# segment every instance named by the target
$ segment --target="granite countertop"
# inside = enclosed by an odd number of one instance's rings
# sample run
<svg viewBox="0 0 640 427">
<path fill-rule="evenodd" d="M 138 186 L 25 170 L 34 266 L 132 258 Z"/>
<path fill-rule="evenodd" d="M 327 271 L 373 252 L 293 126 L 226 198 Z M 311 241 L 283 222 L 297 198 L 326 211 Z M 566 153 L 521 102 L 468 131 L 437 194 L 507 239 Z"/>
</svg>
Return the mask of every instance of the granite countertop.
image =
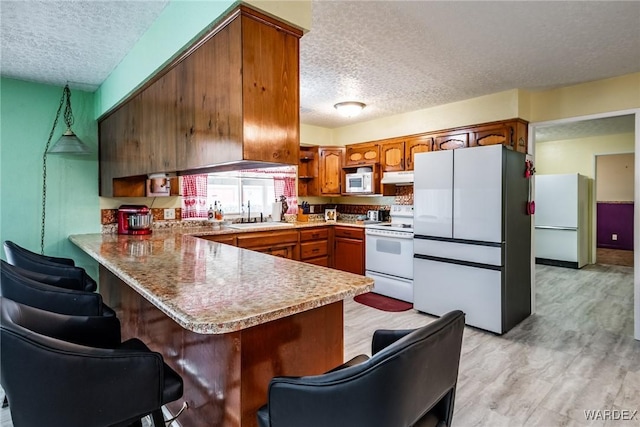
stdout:
<svg viewBox="0 0 640 427">
<path fill-rule="evenodd" d="M 184 328 L 202 334 L 220 334 L 236 331 L 342 300 L 369 291 L 373 288 L 373 280 L 367 277 L 286 259 L 197 238 L 192 234 L 203 235 L 203 231 L 186 228 L 179 231 L 172 230 L 164 231 L 154 230 L 153 234 L 146 236 L 134 236 L 111 234 L 70 235 L 70 240 Z M 245 230 L 209 230 L 215 233 L 241 232 Z M 276 229 L 291 229 L 281 226 Z"/>
</svg>

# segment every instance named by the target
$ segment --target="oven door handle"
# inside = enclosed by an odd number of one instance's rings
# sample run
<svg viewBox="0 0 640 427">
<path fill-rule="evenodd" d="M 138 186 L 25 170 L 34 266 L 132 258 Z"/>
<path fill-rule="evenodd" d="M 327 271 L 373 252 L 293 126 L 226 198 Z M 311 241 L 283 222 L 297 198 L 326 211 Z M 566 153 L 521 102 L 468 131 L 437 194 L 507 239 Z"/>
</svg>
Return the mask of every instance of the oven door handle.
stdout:
<svg viewBox="0 0 640 427">
<path fill-rule="evenodd" d="M 365 272 L 365 276 L 370 277 L 375 279 L 375 276 L 384 277 L 382 278 L 387 278 L 403 282 L 413 284 L 414 280 L 403 277 L 382 273 L 370 270 L 366 270 Z"/>
<path fill-rule="evenodd" d="M 366 229 L 365 232 L 366 235 L 372 236 L 380 238 L 393 239 L 412 239 L 414 238 L 413 233 L 397 232 L 397 234 L 390 235 L 383 232 L 378 232 L 374 230 L 370 229 Z"/>
</svg>

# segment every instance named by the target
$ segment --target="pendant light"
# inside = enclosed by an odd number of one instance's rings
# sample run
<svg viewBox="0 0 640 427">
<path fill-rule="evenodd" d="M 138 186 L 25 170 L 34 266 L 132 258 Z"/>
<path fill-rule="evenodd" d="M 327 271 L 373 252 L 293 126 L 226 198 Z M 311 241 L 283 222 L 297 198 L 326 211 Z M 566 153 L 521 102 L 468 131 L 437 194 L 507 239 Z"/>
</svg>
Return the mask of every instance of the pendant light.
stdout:
<svg viewBox="0 0 640 427">
<path fill-rule="evenodd" d="M 89 147 L 80 140 L 71 129 L 74 119 L 71 107 L 71 93 L 68 84 L 65 85 L 58 109 L 47 141 L 43 155 L 43 176 L 42 195 L 41 242 L 41 254 L 44 254 L 45 221 L 46 215 L 46 189 L 47 167 L 47 156 L 49 153 L 54 154 L 87 155 L 91 153 Z M 49 148 L 54 133 L 64 104 L 65 108 L 63 117 L 67 128 L 63 135 L 56 141 L 53 147 Z"/>
</svg>

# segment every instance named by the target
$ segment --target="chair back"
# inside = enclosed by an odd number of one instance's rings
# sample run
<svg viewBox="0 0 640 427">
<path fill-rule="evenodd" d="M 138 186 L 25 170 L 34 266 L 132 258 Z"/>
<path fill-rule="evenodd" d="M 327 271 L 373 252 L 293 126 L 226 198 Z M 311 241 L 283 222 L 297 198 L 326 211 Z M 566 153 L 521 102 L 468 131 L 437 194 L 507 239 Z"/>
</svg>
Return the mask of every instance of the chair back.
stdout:
<svg viewBox="0 0 640 427">
<path fill-rule="evenodd" d="M 113 343 L 117 348 L 98 348 L 65 341 L 64 338 L 87 339 L 90 328 L 85 330 L 84 337 L 74 334 L 87 326 L 87 320 L 58 314 L 32 308 L 0 297 L 0 383 L 8 396 L 13 424 L 24 427 L 55 426 L 76 427 L 100 427 L 118 425 L 128 425 L 162 406 L 163 373 L 166 369 L 159 353 L 124 348 L 125 344 Z M 104 325 L 105 319 L 92 319 L 100 322 Z"/>
<path fill-rule="evenodd" d="M 101 295 L 97 293 L 65 289 L 39 282 L 21 275 L 20 269 L 9 264 L 3 260 L 0 260 L 0 295 L 20 303 L 41 309 L 62 314 L 73 315 L 98 316 L 104 315 L 105 309 Z"/>
<path fill-rule="evenodd" d="M 268 408 L 271 427 L 296 426 L 318 427 L 323 426 L 342 427 L 353 426 L 408 427 L 416 425 L 428 413 L 436 408 L 435 419 L 450 421 L 457 380 L 462 338 L 464 326 L 464 314 L 458 310 L 447 314 L 426 326 L 412 332 L 377 353 L 366 362 L 318 376 L 293 378 L 277 377 L 270 382 Z M 448 402 L 438 407 L 444 399 Z"/>
<path fill-rule="evenodd" d="M 32 272 L 48 275 L 65 277 L 76 280 L 82 285 L 81 289 L 87 291 L 94 292 L 97 288 L 97 284 L 86 272 L 82 267 L 76 267 L 73 259 L 41 255 L 30 251 L 10 241 L 4 241 L 4 248 L 5 254 L 9 264 L 13 265 Z"/>
</svg>

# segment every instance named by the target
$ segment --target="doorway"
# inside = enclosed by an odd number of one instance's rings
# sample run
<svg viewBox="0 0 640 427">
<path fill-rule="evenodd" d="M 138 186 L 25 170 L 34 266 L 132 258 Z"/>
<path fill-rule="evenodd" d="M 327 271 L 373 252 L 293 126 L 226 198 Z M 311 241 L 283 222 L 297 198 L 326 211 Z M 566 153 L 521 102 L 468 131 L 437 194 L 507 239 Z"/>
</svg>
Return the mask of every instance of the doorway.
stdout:
<svg viewBox="0 0 640 427">
<path fill-rule="evenodd" d="M 555 130 L 564 126 L 582 128 L 584 132 L 589 132 L 589 126 L 579 126 L 586 124 L 591 125 L 600 124 L 599 119 L 613 119 L 627 120 L 630 124 L 633 133 L 631 139 L 631 149 L 617 150 L 618 153 L 631 151 L 640 153 L 640 109 L 628 110 L 543 122 L 529 124 L 529 154 L 532 156 L 538 170 L 542 158 L 538 159 L 536 139 L 538 135 L 548 129 Z M 633 284 L 632 288 L 633 296 L 633 312 L 634 338 L 640 341 L 640 231 L 636 230 L 633 239 Z M 634 156 L 634 187 L 633 191 L 634 197 L 633 220 L 634 224 L 640 224 L 640 208 L 638 201 L 640 201 L 640 156 Z M 532 223 L 532 312 L 536 312 L 535 242 L 534 231 Z M 592 187 L 595 170 L 595 158 L 594 154 L 576 152 L 576 156 L 562 159 L 566 162 L 572 162 L 586 155 L 592 166 L 584 174 L 592 177 Z M 597 234 L 596 222 L 592 219 L 590 259 L 592 263 L 596 262 L 597 256 L 596 238 Z M 597 218 L 597 208 L 594 188 L 590 187 L 592 218 Z M 611 154 L 616 150 L 610 149 L 608 153 L 598 153 L 601 154 Z"/>
<path fill-rule="evenodd" d="M 595 186 L 596 208 L 596 261 L 600 264 L 633 267 L 633 261 L 634 249 L 633 244 L 634 228 L 634 196 L 635 154 L 631 153 L 609 154 L 596 154 L 595 159 Z"/>
</svg>

